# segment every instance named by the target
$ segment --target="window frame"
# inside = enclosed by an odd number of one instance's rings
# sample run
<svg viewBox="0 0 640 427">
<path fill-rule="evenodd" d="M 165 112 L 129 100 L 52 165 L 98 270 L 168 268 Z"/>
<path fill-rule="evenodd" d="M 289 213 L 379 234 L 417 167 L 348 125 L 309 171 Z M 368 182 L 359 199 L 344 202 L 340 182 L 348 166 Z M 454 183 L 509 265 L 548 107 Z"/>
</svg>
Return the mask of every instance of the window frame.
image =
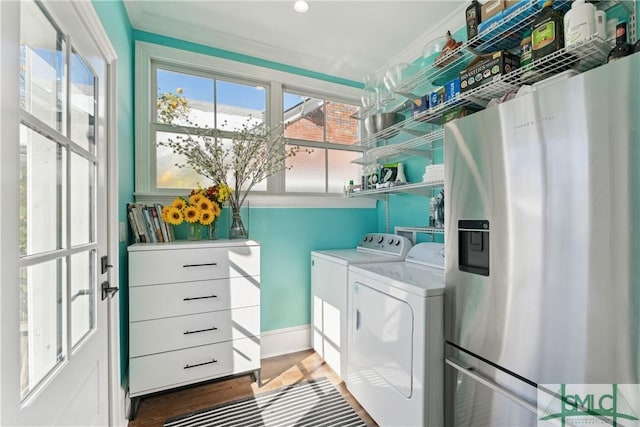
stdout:
<svg viewBox="0 0 640 427">
<path fill-rule="evenodd" d="M 154 66 L 160 65 L 160 69 L 168 69 L 197 75 L 198 71 L 206 73 L 206 77 L 245 84 L 254 82 L 267 89 L 267 108 L 266 119 L 269 126 L 275 129 L 284 118 L 283 98 L 285 89 L 295 93 L 338 102 L 359 105 L 360 89 L 250 64 L 154 44 L 136 40 L 135 53 L 135 128 L 135 186 L 134 195 L 137 202 L 148 202 L 169 203 L 175 197 L 183 194 L 185 190 L 157 188 L 156 175 L 155 150 L 152 150 L 155 139 L 152 124 L 155 120 L 156 110 L 152 108 L 150 100 L 157 90 Z M 284 193 L 284 170 L 278 174 L 269 178 L 266 192 L 251 192 L 247 199 L 253 207 L 329 207 L 334 208 L 375 207 L 375 199 L 346 197 L 333 193 Z M 330 143 L 322 143 L 340 149 L 354 151 L 365 151 L 361 146 Z M 309 146 L 310 141 L 298 141 Z M 298 140 L 288 140 L 293 144 L 297 144 Z"/>
</svg>

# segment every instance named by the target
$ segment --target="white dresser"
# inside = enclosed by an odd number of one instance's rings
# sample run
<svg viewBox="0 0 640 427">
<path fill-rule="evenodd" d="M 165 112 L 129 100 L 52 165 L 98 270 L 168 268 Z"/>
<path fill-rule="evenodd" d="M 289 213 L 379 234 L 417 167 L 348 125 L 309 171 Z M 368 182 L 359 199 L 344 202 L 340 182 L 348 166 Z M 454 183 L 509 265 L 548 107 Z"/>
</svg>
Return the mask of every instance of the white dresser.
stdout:
<svg viewBox="0 0 640 427">
<path fill-rule="evenodd" d="M 211 241 L 134 244 L 129 247 L 129 385 L 131 398 L 159 391 L 225 376 L 253 371 L 259 381 L 260 357 L 260 247 L 258 242 L 243 240 L 217 240 Z"/>
</svg>

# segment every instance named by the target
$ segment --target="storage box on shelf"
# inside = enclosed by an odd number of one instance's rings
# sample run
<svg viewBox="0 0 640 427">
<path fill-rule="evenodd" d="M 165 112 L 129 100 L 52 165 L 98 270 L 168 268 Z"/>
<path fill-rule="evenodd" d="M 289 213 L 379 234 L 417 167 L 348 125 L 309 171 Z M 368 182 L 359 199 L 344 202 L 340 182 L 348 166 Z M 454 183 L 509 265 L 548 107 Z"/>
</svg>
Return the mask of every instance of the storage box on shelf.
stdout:
<svg viewBox="0 0 640 427">
<path fill-rule="evenodd" d="M 219 240 L 215 242 L 195 242 L 179 241 L 161 244 L 135 244 L 129 247 L 129 328 L 130 332 L 129 359 L 129 391 L 132 398 L 172 388 L 239 373 L 254 372 L 259 380 L 260 360 L 260 245 L 254 241 Z"/>
</svg>

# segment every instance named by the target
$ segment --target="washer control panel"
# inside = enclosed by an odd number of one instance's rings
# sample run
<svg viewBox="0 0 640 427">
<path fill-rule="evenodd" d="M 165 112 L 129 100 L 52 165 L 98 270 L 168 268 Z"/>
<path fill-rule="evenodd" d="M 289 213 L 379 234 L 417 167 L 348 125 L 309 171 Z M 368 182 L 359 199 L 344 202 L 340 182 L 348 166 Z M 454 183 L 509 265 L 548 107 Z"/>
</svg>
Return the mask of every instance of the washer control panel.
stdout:
<svg viewBox="0 0 640 427">
<path fill-rule="evenodd" d="M 394 234 L 382 233 L 366 233 L 358 244 L 357 249 L 360 250 L 386 254 L 399 256 L 404 260 L 405 257 L 412 245 L 411 241 L 407 237 Z"/>
</svg>

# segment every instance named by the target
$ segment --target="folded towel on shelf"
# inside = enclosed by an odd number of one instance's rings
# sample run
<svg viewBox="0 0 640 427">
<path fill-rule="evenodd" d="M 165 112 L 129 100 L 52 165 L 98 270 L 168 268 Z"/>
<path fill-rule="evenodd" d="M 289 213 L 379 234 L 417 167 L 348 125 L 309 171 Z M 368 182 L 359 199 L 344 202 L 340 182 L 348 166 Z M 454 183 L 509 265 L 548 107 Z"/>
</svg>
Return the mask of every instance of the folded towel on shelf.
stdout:
<svg viewBox="0 0 640 427">
<path fill-rule="evenodd" d="M 444 164 L 437 164 L 435 165 L 430 165 L 426 166 L 425 170 L 425 174 L 423 176 L 423 183 L 436 182 L 440 182 L 444 180 Z"/>
</svg>

